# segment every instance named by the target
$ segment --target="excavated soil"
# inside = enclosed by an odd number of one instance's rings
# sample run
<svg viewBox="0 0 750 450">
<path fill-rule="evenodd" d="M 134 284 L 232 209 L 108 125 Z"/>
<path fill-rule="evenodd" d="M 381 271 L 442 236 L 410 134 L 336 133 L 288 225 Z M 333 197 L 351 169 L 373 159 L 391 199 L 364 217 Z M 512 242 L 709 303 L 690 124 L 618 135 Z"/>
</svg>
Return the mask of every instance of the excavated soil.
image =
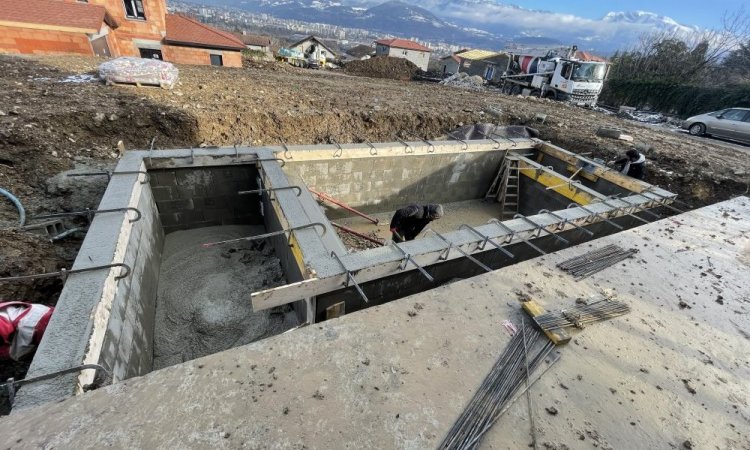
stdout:
<svg viewBox="0 0 750 450">
<path fill-rule="evenodd" d="M 343 67 L 344 72 L 350 75 L 375 78 L 381 78 L 406 81 L 410 80 L 421 71 L 416 65 L 409 61 L 401 58 L 389 57 L 375 57 L 365 60 L 357 60 L 346 63 Z"/>
<path fill-rule="evenodd" d="M 69 76 L 94 73 L 100 59 L 68 56 L 38 58 L 0 57 L 0 186 L 21 198 L 29 215 L 75 208 L 74 189 L 59 189 L 47 180 L 59 173 L 77 167 L 111 167 L 119 159 L 118 141 L 127 149 L 162 148 L 241 144 L 309 144 L 337 142 L 392 141 L 395 135 L 407 139 L 445 137 L 448 130 L 479 122 L 526 125 L 539 129 L 542 137 L 572 151 L 607 160 L 638 144 L 649 159 L 647 180 L 675 192 L 693 206 L 708 204 L 748 192 L 750 149 L 711 139 L 698 139 L 663 128 L 657 128 L 592 111 L 546 100 L 512 97 L 492 91 L 475 92 L 434 84 L 348 76 L 340 72 L 295 69 L 269 62 L 236 69 L 180 65 L 180 83 L 171 91 L 148 87 L 110 86 Z M 4 262 L 0 266 L 0 277 L 47 271 L 57 267 L 68 267 L 80 241 L 54 245 L 45 243 L 25 232 L 2 232 L 0 240 Z M 59 292 L 59 283 L 54 290 L 45 285 L 37 290 L 22 292 L 2 291 L 3 300 L 53 300 Z M 595 137 L 595 131 L 602 126 L 619 128 L 636 139 L 633 143 Z M 0 197 L 0 228 L 16 225 L 18 216 L 14 206 Z M 547 115 L 543 123 L 534 119 L 539 113 Z M 16 253 L 5 250 L 21 246 Z"/>
</svg>

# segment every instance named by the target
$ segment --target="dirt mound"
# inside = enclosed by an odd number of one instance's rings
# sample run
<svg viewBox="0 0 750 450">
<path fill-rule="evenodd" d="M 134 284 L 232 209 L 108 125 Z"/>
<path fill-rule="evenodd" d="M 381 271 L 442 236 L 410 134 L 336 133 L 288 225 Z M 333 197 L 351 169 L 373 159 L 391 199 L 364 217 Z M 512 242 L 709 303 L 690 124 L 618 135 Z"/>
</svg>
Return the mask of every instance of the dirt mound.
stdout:
<svg viewBox="0 0 750 450">
<path fill-rule="evenodd" d="M 63 266 L 63 261 L 59 259 L 54 245 L 42 236 L 14 230 L 0 230 L 0 242 L 2 242 L 2 252 L 0 252 L 0 277 L 22 276 L 56 271 Z M 61 278 L 48 278 L 29 282 L 0 283 L 0 301 L 27 301 L 45 304 L 54 305 L 62 285 Z"/>
<path fill-rule="evenodd" d="M 376 78 L 382 78 L 398 80 L 410 80 L 421 71 L 416 65 L 406 59 L 390 57 L 377 57 L 364 60 L 352 61 L 345 64 L 343 68 L 344 72 L 351 75 Z"/>
</svg>

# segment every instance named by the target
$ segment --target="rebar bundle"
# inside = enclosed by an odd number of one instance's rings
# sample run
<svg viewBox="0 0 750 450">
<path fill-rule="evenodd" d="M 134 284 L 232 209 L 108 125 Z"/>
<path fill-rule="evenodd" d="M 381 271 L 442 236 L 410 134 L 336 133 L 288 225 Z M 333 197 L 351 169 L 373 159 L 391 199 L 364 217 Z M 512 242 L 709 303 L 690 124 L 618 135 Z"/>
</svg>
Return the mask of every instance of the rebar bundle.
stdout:
<svg viewBox="0 0 750 450">
<path fill-rule="evenodd" d="M 504 412 L 505 407 L 524 383 L 528 383 L 529 375 L 546 359 L 555 345 L 530 323 L 523 322 L 518 332 L 514 335 L 471 400 L 441 443 L 437 449 L 472 449 L 477 448 L 483 436 Z"/>
<path fill-rule="evenodd" d="M 595 250 L 565 261 L 558 264 L 557 267 L 570 274 L 578 280 L 583 279 L 615 264 L 631 257 L 637 253 L 638 249 L 623 249 L 616 245 L 608 245 L 600 249 Z"/>
<path fill-rule="evenodd" d="M 602 300 L 588 305 L 578 306 L 565 310 L 554 312 L 550 312 L 533 318 L 535 322 L 543 331 L 550 331 L 561 328 L 570 327 L 574 327 L 583 328 L 585 325 L 605 320 L 625 314 L 630 311 L 630 307 L 626 304 L 622 302 L 613 300 Z"/>
</svg>

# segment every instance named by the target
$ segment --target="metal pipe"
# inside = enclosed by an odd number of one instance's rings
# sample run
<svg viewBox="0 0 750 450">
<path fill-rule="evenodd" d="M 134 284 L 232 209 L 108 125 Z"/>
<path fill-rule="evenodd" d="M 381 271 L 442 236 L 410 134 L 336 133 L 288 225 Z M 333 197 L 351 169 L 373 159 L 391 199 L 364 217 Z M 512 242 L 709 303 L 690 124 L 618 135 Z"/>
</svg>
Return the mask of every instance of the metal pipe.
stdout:
<svg viewBox="0 0 750 450">
<path fill-rule="evenodd" d="M 366 240 L 373 243 L 383 246 L 385 242 L 371 237 L 347 227 L 334 222 L 330 222 L 333 226 L 345 232 Z"/>
<path fill-rule="evenodd" d="M 327 230 L 324 224 L 317 222 L 274 232 L 251 236 L 210 243 L 205 243 L 200 246 L 203 248 L 209 248 L 214 246 L 243 241 L 249 241 L 260 240 L 275 236 L 289 233 L 290 234 L 294 231 L 318 226 L 322 228 L 324 236 Z"/>
<path fill-rule="evenodd" d="M 516 232 L 511 229 L 498 220 L 496 219 L 490 219 L 487 223 L 492 223 L 505 230 L 511 233 L 510 239 L 512 240 L 513 236 L 517 237 L 522 241 L 540 254 L 545 255 L 547 254 L 540 248 L 523 237 L 516 234 Z"/>
<path fill-rule="evenodd" d="M 593 237 L 594 233 L 574 223 L 569 220 L 564 218 L 561 216 L 546 209 L 543 209 L 539 211 L 540 214 L 545 213 L 543 214 L 548 214 L 554 217 L 559 220 L 563 221 L 561 225 L 558 229 L 564 228 L 565 224 L 569 224 L 578 229 Z"/>
<path fill-rule="evenodd" d="M 249 162 L 256 162 L 275 161 L 281 164 L 279 165 L 282 167 L 286 166 L 285 165 L 285 160 L 284 160 L 280 158 L 257 158 Z"/>
<path fill-rule="evenodd" d="M 414 261 L 410 254 L 406 253 L 398 244 L 392 243 L 391 245 L 399 250 L 399 251 L 404 257 L 399 267 L 400 270 L 405 270 L 410 261 L 421 273 L 426 278 L 431 282 L 434 282 L 434 278 L 423 268 L 418 264 Z"/>
<path fill-rule="evenodd" d="M 349 287 L 349 281 L 353 284 L 356 290 L 365 302 L 368 303 L 369 301 L 367 297 L 354 278 L 353 274 L 348 270 L 346 266 L 340 258 L 335 252 L 336 251 L 331 251 L 331 256 L 335 258 L 346 272 L 347 276 L 347 282 L 343 284 L 345 287 Z"/>
<path fill-rule="evenodd" d="M 477 249 L 483 251 L 487 243 L 489 243 L 496 247 L 499 250 L 511 258 L 516 258 L 513 254 L 500 245 L 494 242 L 490 237 L 483 234 L 474 228 L 467 224 L 463 224 L 459 226 L 459 230 L 463 228 L 467 228 L 476 234 L 484 239 L 482 243 L 480 249 L 480 244 L 478 244 Z"/>
<path fill-rule="evenodd" d="M 265 192 L 273 192 L 283 190 L 297 190 L 296 195 L 298 198 L 301 194 L 302 190 L 299 186 L 292 185 L 290 186 L 285 186 L 273 188 L 265 188 L 253 190 L 243 191 L 238 191 L 237 195 L 242 195 L 259 194 Z"/>
<path fill-rule="evenodd" d="M 69 270 L 67 269 L 61 269 L 61 271 L 38 274 L 19 276 L 0 278 L 0 283 L 5 282 L 13 282 L 26 281 L 38 279 L 61 277 L 65 282 L 69 275 L 87 272 L 96 270 L 120 267 L 125 269 L 125 274 L 124 272 L 114 278 L 117 280 L 127 277 L 131 272 L 131 268 L 126 264 L 120 263 Z"/>
<path fill-rule="evenodd" d="M 58 213 L 49 214 L 34 216 L 30 219 L 46 219 L 62 217 L 80 216 L 87 217 L 89 221 L 93 220 L 93 216 L 99 214 L 104 213 L 117 212 L 134 211 L 137 216 L 133 219 L 129 219 L 129 223 L 133 223 L 140 220 L 142 216 L 141 212 L 136 208 L 132 207 L 126 207 L 124 208 L 119 208 L 96 210 L 89 210 Z"/>
<path fill-rule="evenodd" d="M 8 379 L 6 383 L 0 384 L 0 388 L 4 388 L 8 394 L 10 404 L 13 405 L 17 388 L 24 385 L 28 384 L 53 378 L 58 376 L 89 369 L 100 370 L 106 374 L 108 380 L 112 380 L 112 374 L 104 367 L 98 364 L 85 364 L 78 366 L 64 369 L 34 377 L 25 378 L 21 380 L 16 380 L 12 378 Z"/>
<path fill-rule="evenodd" d="M 554 237 L 561 242 L 567 245 L 571 244 L 569 241 L 559 236 L 555 233 L 548 231 L 545 227 L 540 224 L 536 223 L 528 218 L 521 214 L 518 213 L 514 215 L 515 220 L 519 218 L 536 227 L 541 231 L 543 231 L 550 235 Z"/>
<path fill-rule="evenodd" d="M 353 208 L 338 200 L 332 197 L 325 193 L 319 192 L 309 188 L 308 189 L 310 192 L 316 195 L 322 200 L 332 203 L 344 209 L 368 220 L 375 224 L 379 224 L 379 219 L 374 218 Z"/>
<path fill-rule="evenodd" d="M 451 241 L 447 240 L 444 236 L 437 232 L 433 230 L 428 228 L 425 233 L 429 231 L 434 234 L 444 242 L 449 245 L 446 255 L 446 260 L 448 256 L 451 249 L 454 248 L 465 257 L 489 273 L 493 270 L 487 266 L 466 252 L 458 246 L 455 246 Z"/>
</svg>

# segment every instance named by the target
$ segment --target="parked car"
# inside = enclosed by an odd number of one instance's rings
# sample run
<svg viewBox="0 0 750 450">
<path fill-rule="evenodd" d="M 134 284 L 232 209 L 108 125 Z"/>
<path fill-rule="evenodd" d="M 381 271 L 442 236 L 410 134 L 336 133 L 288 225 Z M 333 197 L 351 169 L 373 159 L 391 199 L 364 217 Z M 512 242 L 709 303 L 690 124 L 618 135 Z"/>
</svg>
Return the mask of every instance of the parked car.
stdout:
<svg viewBox="0 0 750 450">
<path fill-rule="evenodd" d="M 683 124 L 683 129 L 687 129 L 690 134 L 695 136 L 708 135 L 744 142 L 750 144 L 750 108 L 731 108 L 727 109 L 699 115 L 688 118 Z"/>
</svg>

